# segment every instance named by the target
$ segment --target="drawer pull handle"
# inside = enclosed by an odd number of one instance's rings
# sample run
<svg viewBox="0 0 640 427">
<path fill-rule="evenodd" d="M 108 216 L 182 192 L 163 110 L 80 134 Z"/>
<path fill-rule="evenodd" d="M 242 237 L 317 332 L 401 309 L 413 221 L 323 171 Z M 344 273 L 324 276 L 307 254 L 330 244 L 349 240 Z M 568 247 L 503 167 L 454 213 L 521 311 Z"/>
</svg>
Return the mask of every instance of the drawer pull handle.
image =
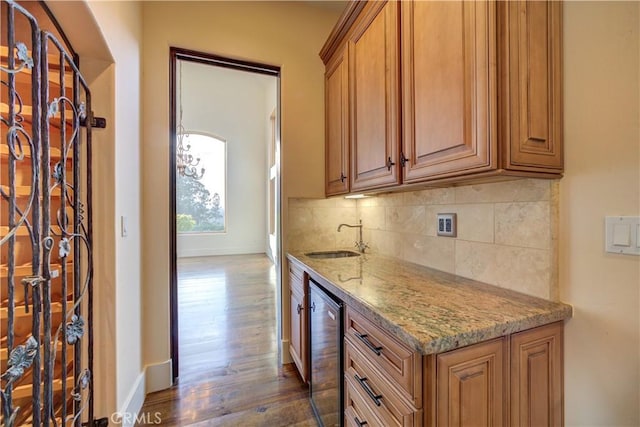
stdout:
<svg viewBox="0 0 640 427">
<path fill-rule="evenodd" d="M 303 308 L 301 304 L 297 304 L 297 308 L 296 308 L 298 316 L 299 314 L 300 316 L 301 310 L 303 310 Z"/>
<path fill-rule="evenodd" d="M 357 332 L 355 332 L 355 336 L 361 340 L 367 347 L 377 355 L 380 356 L 383 349 L 382 345 L 378 347 L 375 346 L 367 339 L 368 335 L 366 334 L 361 334 Z"/>
<path fill-rule="evenodd" d="M 366 384 L 367 378 L 365 377 L 363 378 L 356 374 L 355 373 L 354 377 L 360 384 L 362 387 L 377 406 L 381 405 L 380 399 L 384 398 L 383 397 L 382 395 L 376 395 L 367 383 Z"/>
<path fill-rule="evenodd" d="M 356 416 L 354 416 L 354 419 L 355 423 L 361 427 L 369 423 L 366 422 L 368 421 L 360 421 L 358 417 Z"/>
</svg>

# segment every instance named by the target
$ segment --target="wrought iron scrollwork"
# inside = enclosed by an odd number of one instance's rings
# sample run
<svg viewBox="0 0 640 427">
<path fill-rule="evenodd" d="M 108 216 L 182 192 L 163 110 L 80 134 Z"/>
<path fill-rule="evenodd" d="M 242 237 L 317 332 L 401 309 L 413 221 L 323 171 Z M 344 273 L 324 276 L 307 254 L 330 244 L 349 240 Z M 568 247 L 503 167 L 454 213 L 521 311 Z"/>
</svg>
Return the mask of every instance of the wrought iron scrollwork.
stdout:
<svg viewBox="0 0 640 427">
<path fill-rule="evenodd" d="M 79 426 L 93 423 L 93 315 L 93 267 L 91 241 L 91 132 L 91 121 L 87 119 L 91 104 L 90 93 L 73 57 L 53 34 L 40 28 L 34 16 L 13 0 L 2 0 L 3 6 L 0 27 L 6 37 L 6 54 L 0 66 L 3 109 L 1 115 L 3 169 L 7 165 L 0 189 L 2 232 L 0 243 L 2 250 L 2 281 L 7 290 L 2 301 L 7 324 L 3 346 L 7 351 L 6 369 L 0 373 L 1 425 Z M 30 40 L 16 40 L 16 34 L 30 34 Z M 25 398 L 25 387 L 30 375 L 31 393 Z M 16 288 L 21 285 L 24 291 L 22 301 Z M 24 319 L 28 319 L 29 332 L 25 333 Z M 16 387 L 21 388 L 20 398 L 16 394 Z M 17 30 L 18 20 L 24 28 Z M 18 333 L 17 322 L 23 322 Z M 29 90 L 28 96 L 20 90 Z"/>
</svg>

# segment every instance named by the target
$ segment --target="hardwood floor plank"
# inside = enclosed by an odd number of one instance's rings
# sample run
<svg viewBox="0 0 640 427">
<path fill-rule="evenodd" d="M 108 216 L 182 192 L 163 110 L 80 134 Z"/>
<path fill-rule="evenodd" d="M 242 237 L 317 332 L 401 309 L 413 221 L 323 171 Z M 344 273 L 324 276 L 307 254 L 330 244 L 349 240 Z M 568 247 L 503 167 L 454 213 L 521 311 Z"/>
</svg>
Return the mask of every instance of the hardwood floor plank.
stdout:
<svg viewBox="0 0 640 427">
<path fill-rule="evenodd" d="M 164 426 L 295 426 L 304 427 L 317 425 L 309 403 L 307 385 L 302 382 L 293 364 L 279 366 L 276 324 L 276 311 L 275 270 L 265 254 L 253 255 L 192 258 L 178 260 L 178 269 L 180 374 L 178 384 L 169 389 L 149 394 L 140 413 L 158 414 Z"/>
</svg>

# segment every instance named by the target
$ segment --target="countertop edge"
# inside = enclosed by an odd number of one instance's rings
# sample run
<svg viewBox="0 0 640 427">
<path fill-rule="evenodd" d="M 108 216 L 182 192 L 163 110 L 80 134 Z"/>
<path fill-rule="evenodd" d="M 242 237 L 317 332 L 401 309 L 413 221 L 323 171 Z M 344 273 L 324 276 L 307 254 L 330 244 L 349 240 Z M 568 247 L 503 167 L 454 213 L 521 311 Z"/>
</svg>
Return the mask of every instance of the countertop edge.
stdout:
<svg viewBox="0 0 640 427">
<path fill-rule="evenodd" d="M 424 355 L 441 353 L 485 341 L 520 332 L 529 329 L 565 320 L 572 317 L 573 309 L 570 305 L 559 302 L 555 302 L 559 307 L 555 310 L 527 317 L 510 322 L 497 323 L 491 327 L 453 335 L 442 336 L 426 342 L 409 333 L 397 324 L 372 307 L 366 302 L 356 297 L 344 290 L 293 254 L 287 252 L 287 259 L 302 266 L 304 270 L 324 287 L 351 307 L 364 315 L 377 325 L 390 333 L 412 349 Z"/>
</svg>

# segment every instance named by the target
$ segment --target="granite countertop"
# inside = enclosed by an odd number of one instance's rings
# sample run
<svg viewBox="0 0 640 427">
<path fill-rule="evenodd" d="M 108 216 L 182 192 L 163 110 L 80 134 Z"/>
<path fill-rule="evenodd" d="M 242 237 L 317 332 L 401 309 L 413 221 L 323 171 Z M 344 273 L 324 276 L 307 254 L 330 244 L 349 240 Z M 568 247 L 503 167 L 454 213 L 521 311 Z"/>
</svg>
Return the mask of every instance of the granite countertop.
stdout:
<svg viewBox="0 0 640 427">
<path fill-rule="evenodd" d="M 572 314 L 572 307 L 566 304 L 546 300 L 490 285 L 385 256 L 367 254 L 357 257 L 326 259 L 313 259 L 301 253 L 289 253 L 288 258 L 304 265 L 309 275 L 344 302 L 362 313 L 410 347 L 423 354 L 438 353 L 569 318 Z"/>
</svg>

